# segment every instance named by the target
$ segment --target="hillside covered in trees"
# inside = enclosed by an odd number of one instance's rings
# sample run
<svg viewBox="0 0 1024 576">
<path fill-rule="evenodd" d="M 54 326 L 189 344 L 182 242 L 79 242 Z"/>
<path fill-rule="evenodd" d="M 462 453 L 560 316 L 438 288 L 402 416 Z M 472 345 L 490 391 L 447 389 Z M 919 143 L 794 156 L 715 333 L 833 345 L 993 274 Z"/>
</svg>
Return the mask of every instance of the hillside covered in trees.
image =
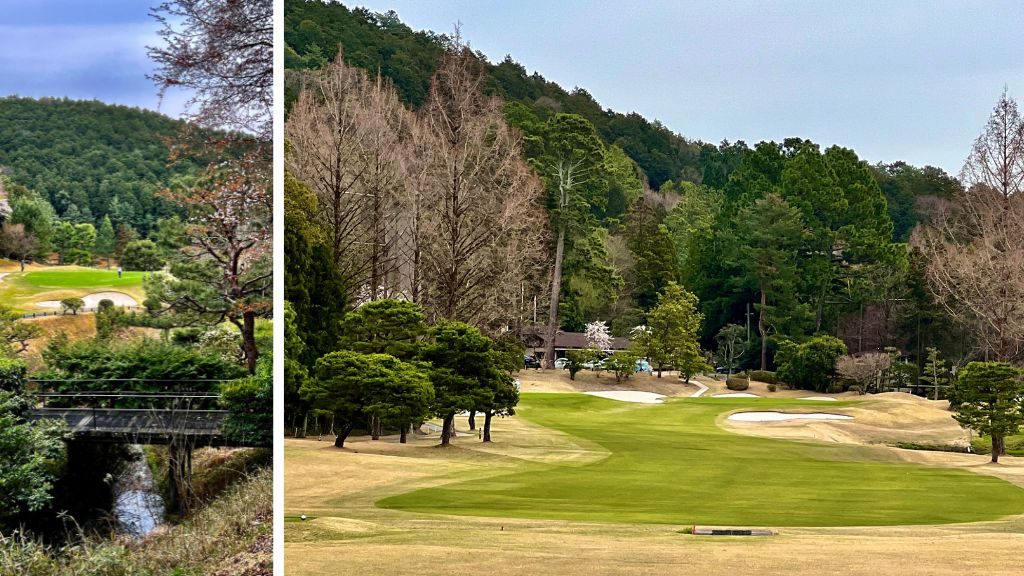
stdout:
<svg viewBox="0 0 1024 576">
<path fill-rule="evenodd" d="M 1019 181 L 1019 160 L 990 153 L 1006 149 L 1005 135 L 1024 140 L 1017 104 L 1004 93 L 958 179 L 933 166 L 870 162 L 848 148 L 792 137 L 776 142 L 709 144 L 691 141 L 639 116 L 603 110 L 583 89 L 567 92 L 507 58 L 495 66 L 457 37 L 411 31 L 393 12 L 384 15 L 308 0 L 289 0 L 286 25 L 288 104 L 286 121 L 285 230 L 287 323 L 286 412 L 297 430 L 337 392 L 311 391 L 309 382 L 332 377 L 337 355 L 387 351 L 383 341 L 398 340 L 405 358 L 424 358 L 417 348 L 445 331 L 452 320 L 483 335 L 477 352 L 497 349 L 509 340 L 545 342 L 545 367 L 553 367 L 556 331 L 595 332 L 595 326 L 632 339 L 639 356 L 691 375 L 711 367 L 761 369 L 760 376 L 805 389 L 873 391 L 929 386 L 940 395 L 940 357 L 959 368 L 978 358 L 1012 361 L 1024 355 L 1024 328 L 1017 293 L 1022 288 L 1019 216 L 1024 195 L 1004 184 Z M 497 406 L 466 393 L 454 404 L 438 400 L 449 383 L 433 375 L 439 397 L 416 404 L 415 414 L 448 417 L 451 408 L 489 413 Z M 367 338 L 357 316 L 378 306 L 383 333 Z M 378 416 L 352 404 L 349 424 L 379 426 Z M 857 380 L 866 355 L 876 360 L 870 378 Z M 356 381 L 342 377 L 331 381 L 346 389 Z M 494 400 L 500 392 L 484 390 L 482 397 Z"/>
<path fill-rule="evenodd" d="M 12 96 L 0 99 L 0 172 L 10 184 L 23 186 L 37 194 L 53 207 L 56 216 L 76 224 L 87 223 L 99 228 L 105 216 L 109 216 L 115 228 L 124 223 L 142 235 L 147 235 L 158 219 L 181 213 L 174 204 L 158 197 L 157 192 L 179 176 L 193 172 L 196 168 L 190 160 L 169 167 L 168 139 L 177 137 L 184 126 L 182 122 L 151 111 L 98 102 L 51 98 L 35 99 Z"/>
<path fill-rule="evenodd" d="M 722 188 L 750 147 L 745 143 L 724 141 L 718 145 L 688 138 L 655 120 L 650 120 L 634 112 L 625 113 L 604 108 L 584 87 L 565 88 L 544 78 L 539 72 L 530 73 L 510 55 L 496 63 L 488 62 L 482 54 L 476 53 L 485 66 L 486 78 L 485 92 L 522 105 L 534 115 L 542 118 L 559 112 L 579 115 L 589 121 L 606 144 L 620 147 L 639 167 L 648 186 L 654 190 L 661 190 L 666 183 L 688 182 Z M 285 66 L 292 70 L 316 69 L 335 59 L 341 49 L 345 63 L 380 74 L 393 82 L 400 99 L 415 108 L 421 106 L 427 98 L 430 82 L 448 39 L 445 34 L 428 31 L 414 31 L 393 11 L 382 14 L 321 0 L 285 0 Z M 915 167 L 899 161 L 884 164 L 876 159 L 870 170 L 886 195 L 895 241 L 906 241 L 913 226 L 920 221 L 919 203 L 934 197 L 948 198 L 956 189 L 957 182 L 938 167 Z M 286 105 L 290 107 L 297 95 L 299 86 L 293 75 L 286 89 Z"/>
</svg>

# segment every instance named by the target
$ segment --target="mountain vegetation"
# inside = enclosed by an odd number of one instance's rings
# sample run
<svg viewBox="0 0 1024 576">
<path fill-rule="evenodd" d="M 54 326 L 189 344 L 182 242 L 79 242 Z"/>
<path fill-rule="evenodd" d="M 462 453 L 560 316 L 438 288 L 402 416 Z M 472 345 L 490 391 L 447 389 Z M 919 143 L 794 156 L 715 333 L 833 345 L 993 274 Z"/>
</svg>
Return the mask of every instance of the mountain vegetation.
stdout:
<svg viewBox="0 0 1024 576">
<path fill-rule="evenodd" d="M 917 380 L 927 363 L 943 357 L 957 367 L 979 358 L 1018 363 L 1022 358 L 1021 189 L 1024 133 L 1015 102 L 1004 93 L 958 179 L 933 166 L 916 167 L 900 161 L 872 164 L 851 149 L 795 137 L 774 141 L 709 144 L 685 138 L 654 120 L 604 109 L 581 87 L 568 91 L 508 58 L 496 64 L 469 48 L 460 36 L 413 31 L 392 12 L 382 14 L 315 0 L 286 0 L 286 297 L 294 314 L 289 369 L 291 420 L 328 407 L 330 394 L 303 394 L 301 380 L 324 366 L 320 360 L 342 351 L 366 354 L 350 346 L 349 311 L 385 298 L 416 303 L 429 325 L 464 322 L 493 340 L 505 333 L 542 335 L 547 367 L 552 367 L 556 331 L 579 331 L 602 320 L 616 336 L 632 335 L 644 350 L 673 350 L 656 359 L 689 375 L 704 369 L 715 348 L 729 369 L 757 368 L 764 379 L 815 390 L 941 389 Z M 858 359 L 869 352 L 886 356 L 866 375 Z M 373 418 L 371 408 L 349 404 L 346 419 Z M 442 404 L 444 381 L 434 379 L 435 405 Z M 430 348 L 430 336 L 423 332 L 415 341 Z"/>
</svg>

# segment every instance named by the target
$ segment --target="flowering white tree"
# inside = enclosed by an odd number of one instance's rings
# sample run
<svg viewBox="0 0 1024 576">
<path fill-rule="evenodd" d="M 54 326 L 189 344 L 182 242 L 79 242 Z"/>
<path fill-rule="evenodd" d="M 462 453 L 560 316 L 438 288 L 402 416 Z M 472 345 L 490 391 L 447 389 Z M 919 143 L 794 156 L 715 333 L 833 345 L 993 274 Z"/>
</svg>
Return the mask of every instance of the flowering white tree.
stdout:
<svg viewBox="0 0 1024 576">
<path fill-rule="evenodd" d="M 604 321 L 594 321 L 586 325 L 585 333 L 589 346 L 598 350 L 602 351 L 610 349 L 612 342 L 612 337 L 606 324 Z"/>
</svg>

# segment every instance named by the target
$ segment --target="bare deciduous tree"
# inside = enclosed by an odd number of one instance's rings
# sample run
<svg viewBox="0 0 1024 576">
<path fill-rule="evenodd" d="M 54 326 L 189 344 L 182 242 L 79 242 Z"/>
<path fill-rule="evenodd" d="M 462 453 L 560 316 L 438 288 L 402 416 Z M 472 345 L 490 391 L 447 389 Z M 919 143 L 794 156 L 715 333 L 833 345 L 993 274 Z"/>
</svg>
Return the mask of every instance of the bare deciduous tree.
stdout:
<svg viewBox="0 0 1024 576">
<path fill-rule="evenodd" d="M 930 286 L 937 299 L 951 315 L 971 332 L 977 352 L 985 358 L 1003 361 L 1018 359 L 1024 354 L 1024 211 L 1024 127 L 1014 102 L 1004 93 L 994 110 L 984 132 L 975 143 L 962 172 L 966 190 L 957 196 L 953 203 L 933 215 L 932 225 L 916 230 L 911 240 L 928 258 L 927 274 Z"/>
<path fill-rule="evenodd" d="M 4 223 L 0 235 L 0 247 L 8 254 L 14 257 L 23 264 L 26 258 L 37 251 L 38 247 L 38 243 L 35 237 L 30 233 L 26 231 L 23 224 L 18 224 Z"/>
<path fill-rule="evenodd" d="M 338 57 L 331 65 L 307 78 L 307 85 L 294 105 L 285 129 L 290 145 L 286 161 L 290 170 L 317 193 L 322 212 L 321 221 L 331 241 L 335 264 L 352 291 L 368 299 L 394 295 L 398 264 L 397 247 L 402 200 L 405 196 L 412 116 L 402 105 L 390 83 L 379 77 L 372 79 L 363 71 L 347 65 Z"/>
<path fill-rule="evenodd" d="M 850 355 L 838 358 L 836 364 L 836 371 L 842 376 L 858 383 L 860 393 L 878 391 L 882 374 L 891 365 L 891 358 L 889 354 L 876 352 L 870 352 L 856 356 Z"/>
<path fill-rule="evenodd" d="M 500 100 L 483 95 L 482 65 L 469 50 L 455 40 L 435 75 L 428 101 L 417 115 L 404 108 L 391 84 L 345 64 L 339 57 L 329 67 L 308 76 L 284 128 L 289 144 L 286 160 L 288 168 L 317 194 L 321 211 L 319 223 L 331 241 L 335 262 L 356 301 L 400 296 L 422 304 L 429 318 L 461 320 L 495 333 L 517 322 L 525 313 L 527 284 L 531 295 L 548 279 L 545 252 L 547 227 L 541 204 L 542 184 L 522 159 L 518 135 L 505 124 Z"/>
<path fill-rule="evenodd" d="M 523 161 L 518 136 L 504 122 L 500 100 L 483 94 L 482 64 L 456 39 L 450 46 L 432 82 L 430 93 L 420 119 L 433 145 L 426 160 L 428 184 L 422 198 L 423 302 L 428 315 L 467 322 L 485 329 L 518 316 L 519 308 L 508 309 L 509 304 L 521 299 L 521 281 L 534 273 L 533 265 L 544 253 L 547 226 L 540 204 L 544 186 Z"/>
<path fill-rule="evenodd" d="M 189 101 L 192 119 L 202 126 L 246 130 L 269 142 L 272 136 L 273 84 L 273 0 L 168 0 L 151 9 L 151 14 L 162 26 L 159 35 L 164 42 L 162 46 L 149 47 L 149 56 L 160 66 L 150 78 L 158 85 L 162 98 L 170 88 L 181 87 L 192 90 L 194 94 Z"/>
</svg>

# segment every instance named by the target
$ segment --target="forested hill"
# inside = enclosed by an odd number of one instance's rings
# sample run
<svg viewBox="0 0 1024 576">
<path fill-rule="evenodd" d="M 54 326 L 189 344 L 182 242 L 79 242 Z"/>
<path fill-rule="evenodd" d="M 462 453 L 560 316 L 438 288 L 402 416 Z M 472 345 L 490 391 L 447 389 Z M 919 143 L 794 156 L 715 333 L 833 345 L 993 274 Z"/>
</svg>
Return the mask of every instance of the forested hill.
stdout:
<svg viewBox="0 0 1024 576">
<path fill-rule="evenodd" d="M 430 80 L 442 51 L 445 36 L 429 32 L 416 32 L 400 21 L 395 13 L 377 14 L 361 8 L 350 9 L 340 4 L 311 0 L 285 0 L 285 65 L 291 69 L 318 68 L 336 56 L 339 45 L 343 46 L 346 63 L 370 70 L 378 70 L 393 81 L 404 102 L 417 106 L 425 100 Z M 657 122 L 650 122 L 638 114 L 624 114 L 604 109 L 585 89 L 566 90 L 537 73 L 527 75 L 525 68 L 507 56 L 501 63 L 487 65 L 491 91 L 509 101 L 523 102 L 543 117 L 542 108 L 578 114 L 591 122 L 605 141 L 619 146 L 642 168 L 653 188 L 657 189 L 667 180 L 702 181 L 705 171 L 713 171 L 715 147 L 686 139 Z"/>
<path fill-rule="evenodd" d="M 193 167 L 184 163 L 168 169 L 169 152 L 165 139 L 178 133 L 184 123 L 155 112 L 118 105 L 110 105 L 95 101 L 76 101 L 67 99 L 6 97 L 0 99 L 0 172 L 11 183 L 23 186 L 35 192 L 52 205 L 58 216 L 69 221 L 98 225 L 107 214 L 116 223 L 124 223 L 145 234 L 159 218 L 173 214 L 175 210 L 172 205 L 156 197 L 155 192 L 178 174 L 188 173 Z"/>
<path fill-rule="evenodd" d="M 605 143 L 618 145 L 642 170 L 651 188 L 658 190 L 667 182 L 690 182 L 724 189 L 731 173 L 751 151 L 743 141 L 716 145 L 686 138 L 656 121 L 652 122 L 635 113 L 624 114 L 604 108 L 582 87 L 568 91 L 537 73 L 530 74 L 509 56 L 497 64 L 490 63 L 480 54 L 488 71 L 490 91 L 510 102 L 523 103 L 536 117 L 545 118 L 555 111 L 578 114 L 592 123 Z M 317 0 L 285 0 L 285 64 L 288 69 L 315 69 L 334 59 L 341 45 L 348 64 L 382 74 L 393 81 L 401 98 L 413 107 L 422 104 L 428 94 L 429 84 L 443 50 L 446 36 L 429 31 L 415 31 L 401 21 L 395 12 L 377 14 L 363 8 L 348 8 L 342 4 Z M 898 162 L 872 165 L 872 173 L 886 197 L 895 241 L 905 241 L 920 218 L 919 202 L 923 197 L 949 197 L 958 184 L 941 169 L 928 166 L 921 168 Z M 294 84 L 286 87 L 286 105 L 295 98 Z"/>
</svg>

